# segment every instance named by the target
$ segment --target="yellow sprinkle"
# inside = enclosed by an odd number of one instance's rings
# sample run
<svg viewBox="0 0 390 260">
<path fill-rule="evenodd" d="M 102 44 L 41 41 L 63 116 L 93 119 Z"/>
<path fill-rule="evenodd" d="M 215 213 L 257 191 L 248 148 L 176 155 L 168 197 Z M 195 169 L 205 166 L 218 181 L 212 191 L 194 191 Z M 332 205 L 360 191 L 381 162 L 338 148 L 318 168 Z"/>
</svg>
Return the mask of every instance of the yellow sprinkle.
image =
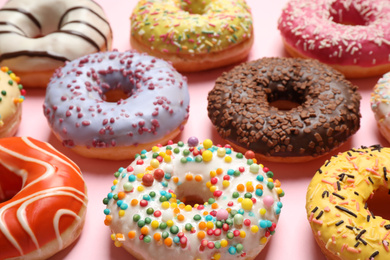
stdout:
<svg viewBox="0 0 390 260">
<path fill-rule="evenodd" d="M 256 233 L 260 230 L 259 229 L 257 225 L 252 225 L 250 230 L 251 230 L 252 233 Z"/>
<path fill-rule="evenodd" d="M 211 186 L 210 189 L 211 192 L 213 192 L 217 190 L 217 186 Z"/>
<path fill-rule="evenodd" d="M 208 221 L 206 225 L 207 229 L 213 229 L 214 227 L 214 226 L 213 222 L 209 221 Z"/>
<path fill-rule="evenodd" d="M 212 147 L 213 143 L 210 139 L 206 139 L 205 141 L 204 139 L 203 145 L 205 149 L 208 149 Z"/>
<path fill-rule="evenodd" d="M 189 212 L 192 211 L 192 206 L 190 205 L 186 205 L 184 209 L 184 210 Z"/>
<path fill-rule="evenodd" d="M 245 238 L 246 236 L 246 232 L 243 230 L 240 231 L 240 236 L 241 238 Z"/>
<path fill-rule="evenodd" d="M 115 185 L 119 182 L 118 181 L 116 178 L 113 182 L 114 186 Z"/>
<path fill-rule="evenodd" d="M 267 209 L 264 208 L 260 209 L 260 213 L 261 215 L 265 215 L 267 211 L 265 210 Z"/>
<path fill-rule="evenodd" d="M 175 202 L 171 202 L 171 203 L 170 207 L 173 208 L 173 209 L 178 207 L 177 203 Z"/>
<path fill-rule="evenodd" d="M 267 238 L 266 237 L 262 237 L 260 240 L 260 243 L 263 244 L 267 243 Z"/>
<path fill-rule="evenodd" d="M 168 220 L 166 223 L 169 227 L 173 226 L 174 222 L 172 220 Z"/>
<path fill-rule="evenodd" d="M 159 162 L 157 159 L 152 159 L 150 162 L 150 164 L 152 167 L 156 169 L 157 168 L 158 168 L 160 163 Z"/>
<path fill-rule="evenodd" d="M 166 155 L 166 153 L 164 152 L 160 152 L 159 154 L 163 159 Z"/>
<path fill-rule="evenodd" d="M 164 201 L 164 203 L 163 201 L 161 205 L 163 209 L 168 209 L 170 205 L 171 204 L 167 201 Z"/>
<path fill-rule="evenodd" d="M 2 69 L 1 70 L 4 72 L 8 72 L 9 68 L 5 66 L 4 66 L 0 68 Z"/>
<path fill-rule="evenodd" d="M 137 187 L 137 190 L 140 192 L 144 191 L 145 187 L 144 189 L 144 186 L 141 186 L 141 185 Z"/>
<path fill-rule="evenodd" d="M 202 155 L 203 161 L 208 162 L 212 160 L 213 154 L 210 150 L 207 150 L 203 152 Z"/>
<path fill-rule="evenodd" d="M 212 186 L 211 182 L 209 180 L 206 184 L 206 187 L 209 188 Z"/>
<path fill-rule="evenodd" d="M 118 214 L 121 218 L 122 217 L 125 215 L 125 210 L 119 210 Z"/>
<path fill-rule="evenodd" d="M 171 162 L 172 159 L 171 156 L 167 155 L 163 157 L 165 162 Z"/>
<path fill-rule="evenodd" d="M 230 182 L 226 180 L 223 180 L 222 183 L 223 187 L 226 188 L 230 185 Z"/>
<path fill-rule="evenodd" d="M 268 178 L 268 182 L 273 182 L 273 179 L 272 178 Z"/>
<path fill-rule="evenodd" d="M 153 152 L 157 152 L 161 149 L 157 146 L 153 146 L 152 149 Z"/>
<path fill-rule="evenodd" d="M 242 199 L 241 197 L 236 200 L 240 203 L 243 201 L 243 197 Z"/>
<path fill-rule="evenodd" d="M 144 173 L 140 173 L 136 175 L 137 179 L 137 180 L 141 181 L 143 176 L 144 176 Z"/>
<path fill-rule="evenodd" d="M 216 172 L 217 171 L 212 171 L 214 170 L 210 171 L 210 177 L 215 177 L 217 175 Z"/>
<path fill-rule="evenodd" d="M 123 244 L 119 241 L 115 241 L 114 243 L 116 247 L 121 247 L 122 245 Z"/>
<path fill-rule="evenodd" d="M 213 47 L 213 44 L 207 40 L 205 40 L 205 43 L 211 47 Z"/>
<path fill-rule="evenodd" d="M 221 242 L 221 247 L 225 247 L 228 246 L 228 241 L 224 239 L 222 239 Z"/>
<path fill-rule="evenodd" d="M 214 257 L 215 260 L 219 260 L 221 258 L 221 254 L 219 253 L 215 253 L 213 257 Z"/>
<path fill-rule="evenodd" d="M 226 160 L 224 161 L 228 163 L 232 162 L 232 158 L 230 156 L 226 156 L 224 160 Z"/>
<path fill-rule="evenodd" d="M 116 239 L 116 235 L 115 234 L 111 234 L 110 236 L 113 241 L 117 240 Z"/>
<path fill-rule="evenodd" d="M 247 198 L 246 198 L 242 200 L 241 205 L 244 210 L 249 211 L 252 209 L 253 205 L 253 201 L 251 199 Z"/>
<path fill-rule="evenodd" d="M 154 229 L 157 229 L 159 226 L 159 222 L 157 220 L 153 220 L 151 223 L 151 227 Z"/>
</svg>

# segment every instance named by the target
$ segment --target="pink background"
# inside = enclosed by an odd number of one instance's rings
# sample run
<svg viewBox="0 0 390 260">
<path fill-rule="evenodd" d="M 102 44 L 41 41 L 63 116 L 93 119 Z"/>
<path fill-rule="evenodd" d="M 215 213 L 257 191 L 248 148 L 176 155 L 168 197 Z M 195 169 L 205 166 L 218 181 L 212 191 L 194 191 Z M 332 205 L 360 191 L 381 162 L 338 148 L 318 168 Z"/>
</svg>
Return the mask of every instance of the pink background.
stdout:
<svg viewBox="0 0 390 260">
<path fill-rule="evenodd" d="M 42 106 L 46 90 L 38 89 L 28 89 L 23 109 L 23 118 L 17 136 L 30 136 L 50 143 L 77 163 L 83 172 L 88 188 L 89 202 L 86 223 L 80 238 L 70 247 L 56 254 L 52 259 L 129 259 L 130 255 L 123 248 L 116 248 L 110 238 L 110 229 L 103 224 L 104 219 L 102 199 L 107 195 L 114 179 L 113 174 L 119 167 L 128 165 L 131 161 L 106 161 L 84 158 L 63 147 L 51 132 L 42 111 Z M 325 259 L 315 242 L 306 218 L 305 205 L 305 196 L 307 187 L 314 173 L 331 155 L 307 163 L 289 164 L 280 164 L 263 162 L 263 164 L 272 170 L 281 182 L 286 195 L 282 200 L 284 206 L 281 214 L 276 233 L 267 246 L 256 259 L 298 259 L 302 260 L 311 259 Z M 201 140 L 211 138 L 215 144 L 219 143 L 223 144 L 223 140 L 218 136 L 207 115 L 207 94 L 213 88 L 215 80 L 223 72 L 232 68 L 232 66 L 199 73 L 185 74 L 188 78 L 191 101 L 190 106 L 190 117 L 183 133 L 175 141 L 186 140 L 191 136 L 196 136 Z M 248 60 L 274 56 L 288 56 L 283 48 L 281 39 L 277 26 L 277 21 L 287 0 L 280 0 L 272 1 L 272 6 L 268 1 L 246 0 L 252 9 L 255 33 L 255 41 Z M 363 145 L 381 144 L 388 147 L 388 142 L 380 136 L 369 103 L 370 93 L 379 77 L 351 81 L 359 86 L 359 90 L 363 97 L 361 104 L 362 117 L 360 130 L 336 151 L 331 154 Z M 114 33 L 114 47 L 122 51 L 130 49 L 129 39 L 130 31 L 130 24 L 129 17 L 137 0 L 118 0 L 112 1 L 98 0 L 108 16 Z M 0 0 L 0 7 L 4 4 L 5 0 Z"/>
</svg>

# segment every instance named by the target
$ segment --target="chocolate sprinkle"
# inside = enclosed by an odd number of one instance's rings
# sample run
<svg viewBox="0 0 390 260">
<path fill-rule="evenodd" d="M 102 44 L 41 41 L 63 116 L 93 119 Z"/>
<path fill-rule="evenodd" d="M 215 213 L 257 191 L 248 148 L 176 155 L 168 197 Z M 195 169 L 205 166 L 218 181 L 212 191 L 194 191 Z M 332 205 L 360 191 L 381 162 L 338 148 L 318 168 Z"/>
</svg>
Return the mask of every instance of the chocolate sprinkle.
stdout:
<svg viewBox="0 0 390 260">
<path fill-rule="evenodd" d="M 346 208 L 342 207 L 338 205 L 335 206 L 335 207 L 340 210 L 345 212 L 352 216 L 355 216 L 353 217 L 357 218 L 357 215 L 355 213 L 351 211 Z"/>
<path fill-rule="evenodd" d="M 241 64 L 230 71 L 224 73 L 217 79 L 214 88 L 208 93 L 208 115 L 220 135 L 225 139 L 237 145 L 266 156 L 295 157 L 305 156 L 316 157 L 327 153 L 337 147 L 360 128 L 360 117 L 359 106 L 361 97 L 357 90 L 357 87 L 345 79 L 343 75 L 331 68 L 316 61 L 310 60 L 287 58 L 265 58 Z M 274 101 L 284 101 L 284 99 L 298 104 L 298 106 L 285 110 L 272 105 Z"/>
<path fill-rule="evenodd" d="M 346 198 L 334 192 L 332 194 L 337 197 L 343 200 Z"/>
<path fill-rule="evenodd" d="M 374 258 L 375 257 L 379 254 L 379 251 L 375 251 L 370 257 L 370 259 Z"/>
</svg>

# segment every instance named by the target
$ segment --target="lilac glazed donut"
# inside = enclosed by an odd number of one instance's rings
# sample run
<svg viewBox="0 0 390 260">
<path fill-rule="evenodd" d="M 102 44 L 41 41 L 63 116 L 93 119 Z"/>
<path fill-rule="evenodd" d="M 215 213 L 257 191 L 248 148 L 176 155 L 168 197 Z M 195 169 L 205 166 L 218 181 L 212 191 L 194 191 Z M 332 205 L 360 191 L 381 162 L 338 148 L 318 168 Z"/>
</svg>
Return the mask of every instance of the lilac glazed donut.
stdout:
<svg viewBox="0 0 390 260">
<path fill-rule="evenodd" d="M 189 116 L 189 96 L 186 78 L 181 75 L 167 62 L 150 56 L 132 51 L 122 52 L 115 51 L 102 53 L 91 54 L 70 62 L 56 70 L 48 85 L 43 109 L 48 122 L 56 137 L 65 145 L 84 157 L 118 160 L 134 158 L 136 152 L 145 149 L 149 149 L 156 143 L 166 143 L 181 132 Z"/>
</svg>

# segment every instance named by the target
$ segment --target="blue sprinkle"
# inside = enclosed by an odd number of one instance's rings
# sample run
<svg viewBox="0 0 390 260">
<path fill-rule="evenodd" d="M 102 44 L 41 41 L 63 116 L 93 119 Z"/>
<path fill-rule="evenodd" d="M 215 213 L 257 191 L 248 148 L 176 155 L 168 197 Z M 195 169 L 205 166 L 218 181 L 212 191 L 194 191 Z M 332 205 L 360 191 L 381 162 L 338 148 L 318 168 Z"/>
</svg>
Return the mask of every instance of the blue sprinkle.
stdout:
<svg viewBox="0 0 390 260">
<path fill-rule="evenodd" d="M 144 194 L 146 195 L 143 195 L 143 199 L 147 201 L 150 201 L 150 196 L 148 194 Z"/>
<path fill-rule="evenodd" d="M 166 195 L 168 192 L 164 190 L 161 190 L 160 193 L 161 196 L 166 196 Z"/>
<path fill-rule="evenodd" d="M 261 182 L 263 182 L 264 178 L 262 175 L 258 175 L 256 179 Z"/>
<path fill-rule="evenodd" d="M 124 203 L 122 203 L 120 207 L 122 210 L 126 210 L 128 208 L 128 204 Z"/>
<path fill-rule="evenodd" d="M 237 213 L 243 215 L 244 215 L 244 210 L 242 209 L 238 209 Z"/>
<path fill-rule="evenodd" d="M 122 167 L 121 166 L 118 170 L 119 173 L 122 173 L 123 170 L 124 172 L 124 168 Z"/>
<path fill-rule="evenodd" d="M 169 173 L 165 173 L 164 178 L 168 180 L 171 178 L 171 174 Z"/>
<path fill-rule="evenodd" d="M 176 235 L 173 239 L 174 243 L 179 243 L 180 242 L 180 238 L 177 236 Z"/>
<path fill-rule="evenodd" d="M 228 175 L 234 175 L 234 171 L 235 172 L 233 169 L 229 169 L 227 172 Z"/>
<path fill-rule="evenodd" d="M 190 157 L 186 157 L 187 162 L 192 162 L 194 160 Z"/>
<path fill-rule="evenodd" d="M 282 208 L 283 206 L 282 202 L 277 202 L 277 206 L 278 208 Z"/>
<path fill-rule="evenodd" d="M 258 196 L 262 196 L 263 194 L 263 190 L 261 189 L 256 189 L 255 195 L 256 194 Z"/>
<path fill-rule="evenodd" d="M 134 175 L 129 175 L 129 177 L 128 178 L 130 182 L 134 182 L 136 180 L 136 176 Z"/>
<path fill-rule="evenodd" d="M 110 210 L 108 209 L 104 209 L 104 213 L 105 215 L 109 215 L 110 214 Z"/>
<path fill-rule="evenodd" d="M 261 228 L 267 228 L 267 221 L 265 220 L 260 220 L 259 224 Z"/>
<path fill-rule="evenodd" d="M 207 215 L 205 218 L 206 221 L 212 221 L 213 217 L 211 215 Z"/>
<path fill-rule="evenodd" d="M 113 193 L 109 192 L 111 193 L 108 193 L 107 197 L 108 199 L 112 199 L 113 197 Z"/>
<path fill-rule="evenodd" d="M 141 151 L 141 154 L 146 154 L 147 153 L 147 149 L 146 151 L 145 149 Z"/>
<path fill-rule="evenodd" d="M 228 250 L 231 255 L 237 254 L 236 253 L 236 248 L 232 246 L 231 247 L 230 246 Z"/>
<path fill-rule="evenodd" d="M 117 202 L 117 206 L 120 207 L 122 205 L 123 201 L 122 200 L 118 200 Z"/>
<path fill-rule="evenodd" d="M 116 186 L 114 184 L 111 188 L 112 191 L 116 189 Z"/>
<path fill-rule="evenodd" d="M 268 227 L 272 227 L 272 222 L 270 220 L 266 220 L 267 226 Z"/>
<path fill-rule="evenodd" d="M 232 152 L 233 151 L 229 148 L 225 148 L 226 152 L 226 154 L 231 154 Z"/>
<path fill-rule="evenodd" d="M 275 211 L 275 212 L 278 216 L 281 212 L 281 209 L 280 208 L 276 208 Z"/>
<path fill-rule="evenodd" d="M 168 186 L 168 182 L 167 181 L 163 181 L 162 183 L 161 181 L 162 186 L 167 187 Z"/>
</svg>

